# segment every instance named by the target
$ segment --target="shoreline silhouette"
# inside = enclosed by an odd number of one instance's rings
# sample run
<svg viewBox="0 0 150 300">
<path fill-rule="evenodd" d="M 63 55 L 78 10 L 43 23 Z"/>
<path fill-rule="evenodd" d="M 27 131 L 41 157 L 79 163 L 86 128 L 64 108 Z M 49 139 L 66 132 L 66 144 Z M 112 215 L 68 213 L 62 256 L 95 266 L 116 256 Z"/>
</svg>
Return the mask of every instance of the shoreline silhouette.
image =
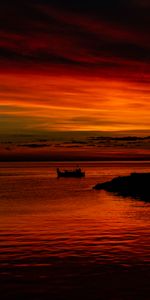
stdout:
<svg viewBox="0 0 150 300">
<path fill-rule="evenodd" d="M 150 202 L 150 173 L 131 173 L 130 175 L 126 176 L 122 176 L 116 177 L 109 181 L 103 183 L 99 183 L 94 186 L 93 189 L 98 190 L 105 190 L 109 192 L 111 192 L 124 197 L 131 197 L 137 199 L 142 200 L 146 202 Z"/>
</svg>

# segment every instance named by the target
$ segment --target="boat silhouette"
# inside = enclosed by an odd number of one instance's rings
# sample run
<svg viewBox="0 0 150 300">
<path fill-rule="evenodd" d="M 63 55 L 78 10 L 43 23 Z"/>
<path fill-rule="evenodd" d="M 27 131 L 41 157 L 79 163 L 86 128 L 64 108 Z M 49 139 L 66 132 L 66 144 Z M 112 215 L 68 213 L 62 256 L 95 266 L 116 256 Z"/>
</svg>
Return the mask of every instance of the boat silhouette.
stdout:
<svg viewBox="0 0 150 300">
<path fill-rule="evenodd" d="M 58 169 L 57 167 L 57 176 L 60 177 L 65 177 L 69 178 L 71 177 L 78 178 L 85 177 L 85 172 L 84 172 L 79 168 L 77 168 L 73 170 L 68 170 L 60 171 L 59 167 Z"/>
</svg>

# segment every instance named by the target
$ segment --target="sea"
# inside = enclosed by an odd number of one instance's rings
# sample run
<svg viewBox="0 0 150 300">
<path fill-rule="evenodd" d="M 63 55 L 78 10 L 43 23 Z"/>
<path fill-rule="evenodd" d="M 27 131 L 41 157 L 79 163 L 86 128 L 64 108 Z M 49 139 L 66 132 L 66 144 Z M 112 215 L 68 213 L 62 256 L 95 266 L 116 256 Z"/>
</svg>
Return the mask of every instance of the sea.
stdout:
<svg viewBox="0 0 150 300">
<path fill-rule="evenodd" d="M 150 300 L 150 203 L 128 197 L 125 198 L 105 191 L 97 191 L 92 188 L 95 184 L 109 180 L 116 176 L 127 175 L 133 172 L 150 172 L 150 162 L 25 162 L 5 162 L 0 164 L 0 299 L 29 299 L 36 300 L 40 299 L 61 300 L 73 300 L 77 299 L 94 300 Z M 86 174 L 85 178 L 56 178 L 56 168 L 71 169 L 79 166 Z"/>
</svg>

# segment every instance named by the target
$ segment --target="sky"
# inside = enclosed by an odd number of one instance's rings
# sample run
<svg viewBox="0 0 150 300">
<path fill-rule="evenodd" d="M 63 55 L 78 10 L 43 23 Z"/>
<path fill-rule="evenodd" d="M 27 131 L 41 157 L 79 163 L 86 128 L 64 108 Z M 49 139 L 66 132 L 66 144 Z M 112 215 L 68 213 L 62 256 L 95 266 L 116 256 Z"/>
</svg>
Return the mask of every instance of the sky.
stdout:
<svg viewBox="0 0 150 300">
<path fill-rule="evenodd" d="M 137 136 L 139 132 L 148 137 L 150 129 L 150 120 L 149 116 L 150 106 L 150 7 L 150 0 L 125 0 L 85 1 L 31 0 L 13 1 L 6 0 L 0 2 L 0 134 L 3 138 L 10 136 L 8 140 L 15 135 L 44 135 L 53 132 L 110 132 L 114 136 L 118 132 L 133 132 Z"/>
</svg>

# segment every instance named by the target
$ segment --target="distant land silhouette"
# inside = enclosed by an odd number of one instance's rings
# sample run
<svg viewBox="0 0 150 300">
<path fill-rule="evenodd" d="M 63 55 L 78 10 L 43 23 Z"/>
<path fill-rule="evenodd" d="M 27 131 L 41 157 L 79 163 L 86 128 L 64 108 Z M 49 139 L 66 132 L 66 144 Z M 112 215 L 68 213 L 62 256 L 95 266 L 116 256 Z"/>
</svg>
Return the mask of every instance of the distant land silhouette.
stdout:
<svg viewBox="0 0 150 300">
<path fill-rule="evenodd" d="M 116 177 L 110 181 L 96 184 L 93 188 L 97 190 L 106 190 L 106 191 L 115 193 L 124 197 L 131 197 L 133 198 L 142 200 L 146 202 L 150 202 L 150 173 L 132 173 L 128 176 L 122 176 Z"/>
<path fill-rule="evenodd" d="M 84 132 L 71 132 L 51 132 L 43 134 L 24 134 L 20 135 L 4 134 L 0 136 L 0 162 L 9 161 L 79 161 L 146 161 L 150 161 L 150 131 L 142 132 L 144 131 L 138 132 L 96 132 L 92 131 Z"/>
</svg>

